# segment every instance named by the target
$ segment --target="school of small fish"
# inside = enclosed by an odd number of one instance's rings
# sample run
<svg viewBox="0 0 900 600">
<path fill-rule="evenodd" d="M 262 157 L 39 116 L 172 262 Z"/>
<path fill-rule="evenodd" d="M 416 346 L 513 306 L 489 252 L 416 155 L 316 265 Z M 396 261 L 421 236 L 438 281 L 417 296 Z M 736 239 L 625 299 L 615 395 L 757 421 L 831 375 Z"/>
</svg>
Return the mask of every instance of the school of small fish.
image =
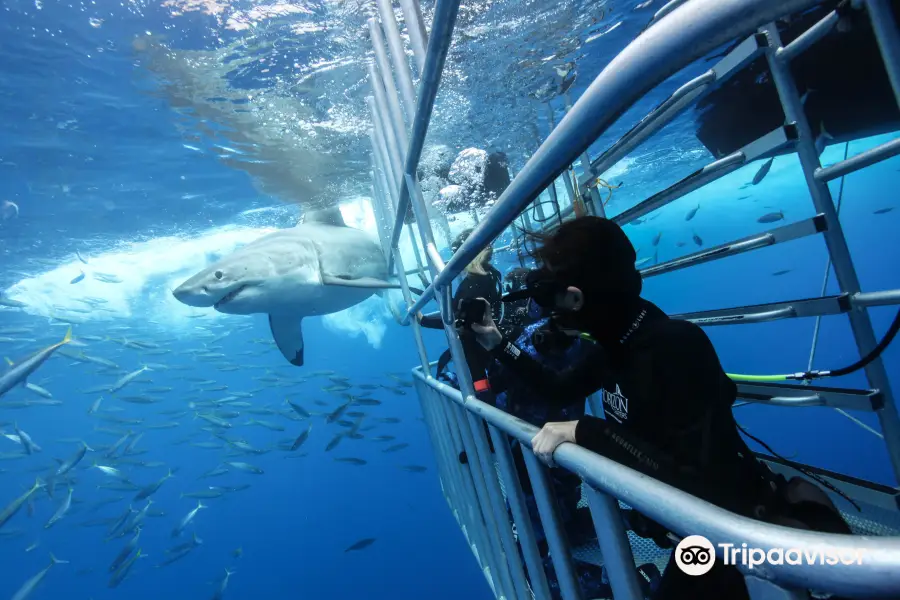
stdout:
<svg viewBox="0 0 900 600">
<path fill-rule="evenodd" d="M 641 248 L 636 248 L 637 258 L 635 262 L 636 268 L 640 269 L 660 264 L 660 248 L 663 237 L 663 231 L 656 231 L 651 240 L 652 254 L 648 256 L 641 256 Z M 760 184 L 766 177 L 770 171 L 775 158 L 770 158 L 763 162 L 750 181 L 738 188 L 743 190 Z M 755 220 L 760 224 L 770 224 L 785 220 L 786 216 L 784 210 L 775 210 L 761 215 Z M 627 224 L 631 226 L 639 226 L 654 220 L 660 215 L 662 211 L 655 211 L 650 217 L 629 220 Z M 696 204 L 685 213 L 683 218 L 686 223 L 694 220 L 701 208 L 701 204 Z M 704 241 L 696 231 L 691 231 L 691 239 L 697 247 L 704 247 Z M 884 215 L 894 210 L 894 206 L 888 206 L 871 211 L 875 215 Z M 688 245 L 688 241 L 676 240 L 673 244 L 678 248 L 682 248 Z M 788 273 L 790 269 L 776 271 L 773 275 L 778 276 Z M 750 199 L 750 195 L 738 196 L 737 200 L 742 201 Z"/>
<path fill-rule="evenodd" d="M 332 371 L 311 371 L 250 365 L 254 358 L 276 351 L 270 339 L 253 339 L 256 348 L 224 353 L 224 340 L 252 325 L 198 326 L 196 347 L 175 349 L 184 341 L 173 335 L 151 335 L 126 325 L 104 326 L 103 335 L 93 335 L 75 322 L 62 339 L 40 348 L 40 340 L 56 335 L 45 326 L 0 327 L 0 350 L 7 358 L 8 369 L 0 374 L 0 480 L 10 481 L 9 475 L 33 474 L 33 485 L 21 491 L 9 483 L 0 487 L 0 545 L 5 553 L 40 548 L 40 532 L 53 528 L 90 527 L 109 547 L 107 564 L 96 565 L 91 556 L 50 556 L 49 565 L 22 583 L 13 600 L 26 600 L 58 565 L 74 563 L 80 573 L 103 572 L 111 589 L 132 578 L 145 580 L 135 585 L 153 585 L 151 570 L 143 566 L 142 531 L 159 530 L 172 540 L 171 548 L 147 562 L 159 569 L 204 551 L 202 529 L 215 526 L 217 501 L 250 488 L 252 479 L 282 465 L 271 456 L 298 459 L 312 455 L 352 468 L 364 467 L 381 454 L 397 470 L 422 474 L 428 467 L 395 459 L 410 445 L 402 440 L 402 419 L 390 414 L 379 395 L 406 396 L 412 386 L 408 374 L 389 373 L 378 379 L 358 382 Z M 34 440 L 32 424 L 52 419 L 55 406 L 78 404 L 93 424 L 93 429 L 72 431 L 72 438 Z M 180 477 L 180 466 L 154 459 L 154 438 L 166 429 L 188 462 L 207 461 L 211 467 L 196 478 Z M 74 390 L 59 376 L 41 381 L 41 367 L 51 358 L 79 371 L 75 380 L 91 379 L 98 385 Z M 167 514 L 154 504 L 154 495 L 163 487 L 177 486 L 184 505 L 179 514 Z M 207 375 L 212 369 L 224 373 L 240 371 L 252 388 L 237 390 Z M 233 564 L 224 566 L 211 597 L 223 599 L 231 576 L 237 572 Z M 316 429 L 330 430 L 325 448 L 310 448 L 310 433 Z M 362 551 L 377 540 L 367 537 L 348 545 L 345 552 Z M 266 444 L 250 444 L 242 433 L 253 431 L 252 439 L 269 438 Z M 239 483 L 210 485 L 213 478 L 244 480 Z M 242 548 L 231 552 L 231 561 L 241 558 Z M 280 404 L 258 399 L 280 397 Z"/>
</svg>

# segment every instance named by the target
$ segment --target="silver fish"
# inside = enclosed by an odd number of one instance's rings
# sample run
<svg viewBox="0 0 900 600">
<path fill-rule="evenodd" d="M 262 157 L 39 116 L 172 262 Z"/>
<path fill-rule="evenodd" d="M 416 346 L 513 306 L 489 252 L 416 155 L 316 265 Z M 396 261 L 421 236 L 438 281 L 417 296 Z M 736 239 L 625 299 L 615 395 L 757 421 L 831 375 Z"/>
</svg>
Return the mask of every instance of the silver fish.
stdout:
<svg viewBox="0 0 900 600">
<path fill-rule="evenodd" d="M 265 473 L 261 468 L 242 462 L 228 462 L 224 463 L 235 469 L 246 472 L 254 474 L 261 475 Z"/>
<path fill-rule="evenodd" d="M 779 221 L 784 219 L 784 214 L 782 210 L 777 212 L 767 213 L 758 219 L 758 223 L 771 223 Z"/>
<path fill-rule="evenodd" d="M 200 510 L 208 507 L 202 504 L 202 501 L 198 501 L 197 506 L 188 513 L 175 527 L 172 532 L 172 537 L 179 537 L 185 528 L 195 517 Z"/>
<path fill-rule="evenodd" d="M 45 398 L 51 399 L 52 395 L 49 391 L 37 385 L 26 382 L 25 387 L 30 390 Z"/>
<path fill-rule="evenodd" d="M 25 582 L 19 590 L 13 595 L 11 600 L 26 600 L 34 591 L 43 580 L 54 565 L 59 564 L 68 564 L 68 561 L 60 560 L 51 554 L 50 553 L 51 563 L 34 576 Z"/>
<path fill-rule="evenodd" d="M 754 176 L 751 182 L 752 185 L 757 185 L 765 178 L 772 166 L 774 159 L 774 157 L 767 160 L 760 168 Z"/>
<path fill-rule="evenodd" d="M 43 527 L 47 530 L 64 517 L 68 512 L 71 506 L 73 493 L 73 488 L 70 487 L 68 495 L 51 518 L 47 522 Z"/>
<path fill-rule="evenodd" d="M 0 529 L 20 510 L 22 506 L 26 504 L 37 491 L 46 485 L 39 479 L 37 479 L 33 487 L 19 497 L 14 500 L 0 512 Z"/>
<path fill-rule="evenodd" d="M 72 341 L 71 326 L 62 341 L 52 345 L 38 352 L 29 358 L 17 364 L 11 364 L 10 370 L 0 378 L 0 396 L 2 396 L 7 392 L 18 385 L 25 382 L 27 378 L 35 371 L 60 347 Z"/>
<path fill-rule="evenodd" d="M 115 572 L 121 567 L 132 553 L 138 542 L 142 529 L 141 527 L 138 527 L 135 532 L 134 536 L 129 541 L 123 548 L 114 560 L 109 569 L 109 572 Z"/>
<path fill-rule="evenodd" d="M 231 571 L 226 568 L 225 571 L 225 575 L 219 584 L 211 600 L 220 600 L 223 598 L 230 578 L 236 571 Z"/>
<path fill-rule="evenodd" d="M 65 475 L 81 462 L 87 452 L 93 450 L 85 443 L 83 441 L 81 447 L 68 459 L 62 462 L 54 473 L 54 476 L 60 477 Z"/>
<path fill-rule="evenodd" d="M 137 377 L 142 373 L 149 370 L 148 366 L 143 366 L 142 368 L 135 371 L 126 375 L 121 378 L 111 386 L 108 390 L 109 394 L 115 392 L 121 389 Z"/>
</svg>

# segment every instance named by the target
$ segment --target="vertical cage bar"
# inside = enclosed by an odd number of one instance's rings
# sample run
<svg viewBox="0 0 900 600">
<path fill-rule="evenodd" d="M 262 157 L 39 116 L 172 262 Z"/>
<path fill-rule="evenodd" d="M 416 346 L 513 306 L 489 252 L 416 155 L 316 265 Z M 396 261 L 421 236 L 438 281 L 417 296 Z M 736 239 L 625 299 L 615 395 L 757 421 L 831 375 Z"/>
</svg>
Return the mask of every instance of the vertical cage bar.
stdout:
<svg viewBox="0 0 900 600">
<path fill-rule="evenodd" d="M 463 504 L 459 507 L 461 517 L 465 524 L 471 543 L 479 549 L 478 556 L 481 568 L 489 566 L 487 551 L 488 547 L 485 539 L 485 526 L 478 501 L 473 472 L 459 461 L 459 456 L 465 449 L 458 423 L 453 410 L 454 402 L 443 396 L 439 405 L 441 418 L 447 425 L 453 453 L 450 458 L 456 457 L 456 470 L 458 477 L 458 481 L 465 495 Z"/>
<path fill-rule="evenodd" d="M 367 67 L 374 95 L 374 108 L 373 112 L 376 122 L 376 129 L 380 128 L 384 136 L 388 151 L 388 155 L 393 175 L 395 189 L 399 190 L 402 177 L 403 159 L 403 153 L 400 149 L 400 144 L 396 134 L 396 127 L 391 124 L 385 91 L 381 79 L 376 72 L 374 63 L 369 62 Z M 402 229 L 404 215 L 396 215 Z"/>
<path fill-rule="evenodd" d="M 459 7 L 459 0 L 437 0 L 435 7 L 425 64 L 422 74 L 416 108 L 416 113 L 412 128 L 404 172 L 414 176 L 420 159 L 444 65 L 451 41 Z M 396 218 L 391 235 L 391 244 L 396 245 L 399 239 L 401 223 L 404 218 L 409 199 L 409 191 L 403 186 L 400 191 Z"/>
<path fill-rule="evenodd" d="M 445 477 L 445 493 L 448 497 L 452 509 L 460 521 L 461 526 L 464 522 L 464 518 L 461 514 L 460 503 L 466 501 L 460 480 L 458 454 L 454 450 L 451 437 L 446 420 L 443 416 L 443 410 L 438 405 L 446 400 L 437 391 L 423 383 L 417 381 L 417 387 L 424 398 L 423 405 L 428 411 L 428 418 L 433 429 L 436 433 L 436 444 L 439 454 L 439 464 Z"/>
<path fill-rule="evenodd" d="M 453 416 L 457 424 L 468 460 L 468 466 L 473 480 L 476 503 L 483 522 L 484 545 L 479 548 L 484 554 L 485 562 L 490 568 L 491 576 L 499 596 L 515 592 L 507 587 L 509 580 L 508 570 L 503 568 L 505 561 L 502 549 L 499 543 L 500 532 L 486 488 L 487 474 L 483 472 L 483 461 L 475 445 L 473 435 L 466 417 L 468 413 L 464 408 L 451 401 L 448 405 L 448 410 Z"/>
<path fill-rule="evenodd" d="M 400 0 L 401 9 L 402 9 L 414 56 L 419 74 L 424 71 L 428 40 L 420 5 L 418 0 Z"/>
<path fill-rule="evenodd" d="M 536 600 L 552 600 L 545 571 L 543 565 L 523 490 L 516 470 L 509 437 L 493 425 L 489 425 L 489 429 L 494 446 L 499 469 L 505 485 L 506 495 L 517 531 L 519 543 L 528 572 L 530 584 Z"/>
<path fill-rule="evenodd" d="M 515 593 L 515 597 L 525 600 L 530 599 L 531 595 L 527 589 L 525 574 L 515 540 L 513 536 L 513 530 L 499 484 L 497 473 L 487 439 L 485 428 L 485 421 L 480 417 L 462 408 L 462 413 L 467 416 L 475 444 L 482 462 L 482 471 L 486 479 L 485 483 L 489 501 L 499 533 L 500 551 L 501 558 L 505 559 L 499 567 L 501 571 L 501 577 L 508 581 L 505 585 L 509 593 Z"/>
<path fill-rule="evenodd" d="M 823 234 L 841 291 L 852 296 L 860 291 L 860 285 L 828 185 L 815 178 L 816 169 L 821 167 L 812 132 L 804 111 L 796 85 L 787 65 L 776 57 L 777 49 L 781 47 L 781 40 L 775 23 L 770 23 L 760 29 L 768 38 L 770 47 L 767 59 L 787 120 L 796 123 L 799 133 L 796 149 L 816 211 L 823 214 L 828 226 Z M 888 377 L 881 357 L 872 361 L 865 369 L 870 386 L 881 390 L 884 400 L 883 407 L 876 412 L 879 418 L 896 480 L 900 482 L 900 421 Z M 867 308 L 855 308 L 847 313 L 860 356 L 866 356 L 877 344 L 873 328 Z"/>
<path fill-rule="evenodd" d="M 557 513 L 556 500 L 552 493 L 544 467 L 532 452 L 531 448 L 527 448 L 523 445 L 522 450 L 529 475 L 538 509 L 550 552 L 552 562 L 555 569 L 563 600 L 582 600 L 582 593 L 569 546 L 564 530 Z"/>
<path fill-rule="evenodd" d="M 397 137 L 401 160 L 405 160 L 405 155 L 408 144 L 408 135 L 400 102 L 388 59 L 384 40 L 381 29 L 375 18 L 370 18 L 368 22 L 375 58 L 375 77 L 380 79 L 386 92 L 387 105 L 390 112 L 390 119 Z"/>
<path fill-rule="evenodd" d="M 611 497 L 595 489 L 589 485 L 585 485 L 586 493 L 604 564 L 609 577 L 615 600 L 643 600 L 643 593 L 637 578 L 633 554 L 617 501 Z"/>
<path fill-rule="evenodd" d="M 433 404 L 436 400 L 437 395 L 434 390 L 413 375 L 416 394 L 419 399 L 420 407 L 431 440 L 442 491 L 454 516 L 457 514 L 456 499 L 453 476 L 449 469 L 446 452 L 442 438 L 444 424 L 437 421 L 434 416 Z"/>
<path fill-rule="evenodd" d="M 367 102 L 372 113 L 376 142 L 376 154 L 383 167 L 388 167 L 384 171 L 395 185 L 390 186 L 392 202 L 394 209 L 393 213 L 396 214 L 397 199 L 399 192 L 400 183 L 392 180 L 399 174 L 399 157 L 390 155 L 387 149 L 386 132 L 390 137 L 391 131 L 387 126 L 383 117 L 384 113 L 378 110 L 379 103 L 377 98 L 367 97 Z M 406 227 L 414 257 L 423 283 L 427 285 L 424 276 L 424 268 L 416 239 L 410 227 Z M 395 265 L 396 261 L 392 260 L 395 255 L 391 253 L 388 266 Z M 377 89 L 380 83 L 377 79 L 373 79 L 373 88 Z M 377 77 L 370 63 L 370 74 L 373 78 Z M 395 244 L 394 248 L 399 248 Z"/>
<path fill-rule="evenodd" d="M 400 90 L 410 123 L 414 120 L 416 113 L 416 104 L 412 78 L 393 8 L 391 0 L 376 0 L 386 38 L 389 46 L 395 74 L 398 80 Z M 404 155 L 407 149 L 404 147 Z"/>
</svg>

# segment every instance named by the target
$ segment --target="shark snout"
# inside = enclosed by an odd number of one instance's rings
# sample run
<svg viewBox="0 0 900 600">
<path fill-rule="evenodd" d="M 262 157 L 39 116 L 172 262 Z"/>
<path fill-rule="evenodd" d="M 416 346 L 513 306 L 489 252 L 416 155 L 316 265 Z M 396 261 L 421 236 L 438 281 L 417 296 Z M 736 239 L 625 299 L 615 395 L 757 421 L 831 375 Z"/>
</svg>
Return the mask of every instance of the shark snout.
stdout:
<svg viewBox="0 0 900 600">
<path fill-rule="evenodd" d="M 189 280 L 176 288 L 172 292 L 173 296 L 180 302 L 186 305 L 194 307 L 212 307 L 216 302 L 218 298 L 210 294 L 205 286 L 194 284 Z"/>
</svg>

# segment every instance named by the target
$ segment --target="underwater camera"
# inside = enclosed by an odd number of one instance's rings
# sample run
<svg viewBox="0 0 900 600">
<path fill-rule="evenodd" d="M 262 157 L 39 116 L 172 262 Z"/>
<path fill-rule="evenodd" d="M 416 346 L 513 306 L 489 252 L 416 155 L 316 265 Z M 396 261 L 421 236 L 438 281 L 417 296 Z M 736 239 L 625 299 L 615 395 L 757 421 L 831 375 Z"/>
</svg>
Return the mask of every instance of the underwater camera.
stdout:
<svg viewBox="0 0 900 600">
<path fill-rule="evenodd" d="M 461 298 L 457 307 L 455 325 L 456 329 L 468 328 L 474 323 L 481 323 L 484 317 L 487 306 L 487 301 L 481 298 Z"/>
</svg>

